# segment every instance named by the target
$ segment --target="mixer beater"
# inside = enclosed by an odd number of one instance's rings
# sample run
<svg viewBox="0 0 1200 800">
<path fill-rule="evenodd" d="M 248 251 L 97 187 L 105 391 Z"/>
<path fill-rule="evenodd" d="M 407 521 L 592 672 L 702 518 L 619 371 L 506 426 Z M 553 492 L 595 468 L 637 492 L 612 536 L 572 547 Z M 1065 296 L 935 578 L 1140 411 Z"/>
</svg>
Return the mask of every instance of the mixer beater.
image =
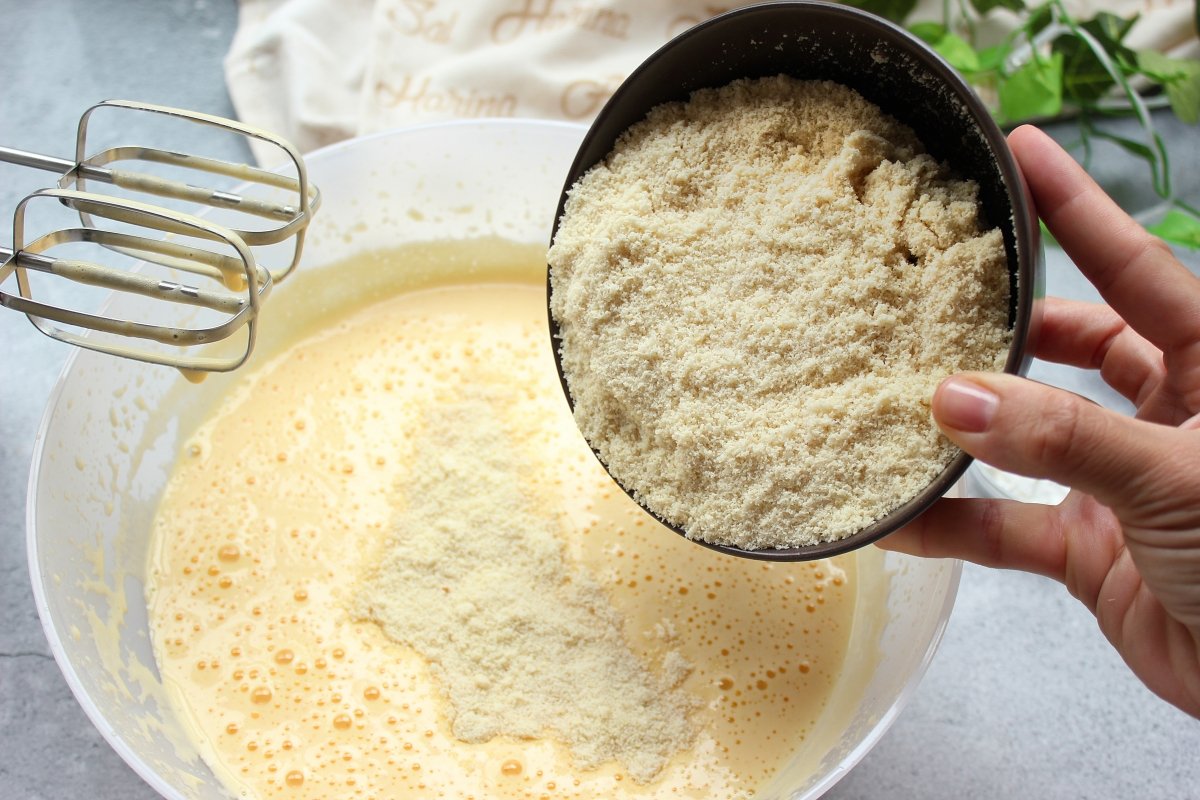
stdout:
<svg viewBox="0 0 1200 800">
<path fill-rule="evenodd" d="M 80 347 L 193 372 L 228 371 L 242 365 L 253 349 L 260 308 L 274 284 L 289 275 L 300 259 L 307 227 L 320 204 L 320 192 L 308 180 L 304 161 L 293 146 L 276 135 L 222 117 L 131 101 L 106 101 L 90 107 L 79 120 L 74 162 L 0 146 L 0 161 L 61 173 L 57 186 L 33 192 L 18 203 L 13 218 L 13 248 L 0 248 L 0 305 L 22 313 L 45 335 Z M 114 147 L 88 154 L 88 129 L 96 114 L 149 114 L 216 129 L 276 146 L 286 167 L 277 172 L 215 158 L 140 145 Z M 140 319 L 118 318 L 105 313 L 112 292 L 149 298 Z M 77 223 L 32 232 L 34 216 L 48 217 L 66 208 L 78 216 Z M 234 185 L 229 189 L 205 186 L 218 180 Z M 96 303 L 97 291 L 103 292 L 105 303 Z M 243 330 L 240 344 L 233 340 Z"/>
</svg>

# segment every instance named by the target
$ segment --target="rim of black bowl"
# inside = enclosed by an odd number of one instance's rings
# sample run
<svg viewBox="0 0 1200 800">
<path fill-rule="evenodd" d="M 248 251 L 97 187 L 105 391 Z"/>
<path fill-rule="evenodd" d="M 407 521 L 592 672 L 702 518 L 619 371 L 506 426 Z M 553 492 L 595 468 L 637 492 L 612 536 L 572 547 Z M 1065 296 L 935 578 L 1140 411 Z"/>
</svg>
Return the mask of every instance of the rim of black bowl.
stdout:
<svg viewBox="0 0 1200 800">
<path fill-rule="evenodd" d="M 557 234 L 569 190 L 586 171 L 609 155 L 617 136 L 661 102 L 684 99 L 698 88 L 715 88 L 726 83 L 703 83 L 683 88 L 680 95 L 647 105 L 628 106 L 641 111 L 613 132 L 610 120 L 616 110 L 629 110 L 623 105 L 643 74 L 651 70 L 681 44 L 731 23 L 786 14 L 820 20 L 842 21 L 873 32 L 883 42 L 912 57 L 968 110 L 973 127 L 983 136 L 1007 194 L 1008 220 L 989 220 L 1004 232 L 1010 272 L 1010 324 L 1013 336 L 1004 371 L 1013 374 L 1025 374 L 1031 360 L 1029 341 L 1036 337 L 1039 319 L 1034 307 L 1042 279 L 1038 255 L 1040 233 L 1032 215 L 1032 201 L 1005 136 L 982 101 L 950 65 L 927 44 L 895 23 L 853 7 L 815 0 L 792 0 L 744 6 L 708 19 L 674 37 L 642 62 L 621 84 L 601 110 L 584 137 L 563 186 L 552 225 L 551 243 Z M 973 459 L 961 451 L 922 491 L 871 525 L 838 540 L 797 547 L 750 550 L 689 537 L 684 530 L 645 507 L 622 482 L 613 480 L 633 501 L 665 527 L 697 544 L 727 555 L 758 560 L 786 562 L 815 560 L 843 554 L 873 543 L 916 519 L 961 478 Z M 561 364 L 559 327 L 552 313 L 548 313 L 552 352 L 559 380 L 573 414 L 575 404 Z M 779 73 L 804 80 L 806 75 L 779 69 Z M 547 305 L 549 309 L 550 285 L 548 265 L 546 287 Z M 593 446 L 592 451 L 607 471 L 607 465 Z M 945 153 L 930 153 L 941 160 L 948 159 Z"/>
</svg>

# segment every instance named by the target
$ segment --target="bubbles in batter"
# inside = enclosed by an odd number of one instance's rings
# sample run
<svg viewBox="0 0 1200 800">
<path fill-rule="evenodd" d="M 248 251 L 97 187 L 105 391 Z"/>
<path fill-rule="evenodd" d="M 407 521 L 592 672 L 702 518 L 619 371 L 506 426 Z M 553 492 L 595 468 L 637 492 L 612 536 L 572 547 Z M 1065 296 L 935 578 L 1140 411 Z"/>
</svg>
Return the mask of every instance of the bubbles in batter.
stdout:
<svg viewBox="0 0 1200 800">
<path fill-rule="evenodd" d="M 729 558 L 697 546 L 658 526 L 613 485 L 579 436 L 561 395 L 548 348 L 540 251 L 496 244 L 445 246 L 446 275 L 440 286 L 404 293 L 322 326 L 246 376 L 186 444 L 158 511 L 151 567 L 150 612 L 160 670 L 206 759 L 234 790 L 255 798 L 732 798 L 747 797 L 797 752 L 806 741 L 839 674 L 854 609 L 856 558 L 782 566 Z M 617 761 L 584 770 L 553 734 L 524 738 L 502 735 L 471 745 L 454 738 L 444 686 L 422 656 L 350 613 L 366 577 L 380 561 L 404 501 L 397 488 L 420 459 L 415 447 L 429 413 L 462 389 L 521 375 L 503 394 L 512 407 L 498 411 L 541 421 L 523 429 L 519 446 L 540 462 L 525 488 L 542 512 L 559 521 L 562 555 L 606 596 L 632 655 L 661 679 L 672 652 L 690 667 L 678 685 L 694 706 L 688 718 L 698 733 L 688 749 L 671 757 L 653 780 L 639 784 Z M 454 282 L 456 266 L 470 264 L 470 281 Z M 353 281 L 353 263 L 328 268 Z M 388 256 L 399 271 L 408 256 L 400 252 Z M 437 260 L 439 249 L 425 245 L 421 258 Z M 306 291 L 303 273 L 287 288 Z"/>
</svg>

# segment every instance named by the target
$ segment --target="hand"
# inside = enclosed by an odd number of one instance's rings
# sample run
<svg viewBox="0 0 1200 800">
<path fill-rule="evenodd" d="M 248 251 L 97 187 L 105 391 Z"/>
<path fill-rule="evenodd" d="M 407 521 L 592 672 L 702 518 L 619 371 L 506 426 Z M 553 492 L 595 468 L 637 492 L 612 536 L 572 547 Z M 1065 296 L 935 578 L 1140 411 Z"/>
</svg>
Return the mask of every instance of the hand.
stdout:
<svg viewBox="0 0 1200 800">
<path fill-rule="evenodd" d="M 982 565 L 1030 571 L 1059 580 L 1096 615 L 1100 628 L 1133 671 L 1155 694 L 1200 718 L 1200 283 L 1159 239 L 1148 234 L 1114 204 L 1073 159 L 1037 128 L 1021 127 L 1008 137 L 1042 219 L 1109 306 L 1048 299 L 1036 355 L 1046 360 L 1099 371 L 1105 381 L 1137 406 L 1136 418 L 1124 417 L 1069 393 L 1009 375 L 974 373 L 952 376 L 940 385 L 933 398 L 933 417 L 945 434 L 970 454 L 1001 469 L 1067 484 L 1073 490 L 1059 506 L 1028 505 L 1013 500 L 943 499 L 913 523 L 879 543 L 884 548 L 923 556 L 962 558 Z"/>
</svg>

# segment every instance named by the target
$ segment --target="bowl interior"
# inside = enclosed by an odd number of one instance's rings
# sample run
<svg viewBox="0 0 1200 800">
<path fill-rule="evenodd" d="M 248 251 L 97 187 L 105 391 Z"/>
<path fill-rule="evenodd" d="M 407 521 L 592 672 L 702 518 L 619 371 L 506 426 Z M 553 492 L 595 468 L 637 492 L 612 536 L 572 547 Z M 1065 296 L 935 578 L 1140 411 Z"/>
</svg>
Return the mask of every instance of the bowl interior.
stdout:
<svg viewBox="0 0 1200 800">
<path fill-rule="evenodd" d="M 1034 302 L 1039 285 L 1037 228 L 1020 174 L 1002 133 L 972 89 L 930 47 L 890 22 L 851 7 L 803 0 L 750 6 L 732 11 L 690 29 L 653 54 L 623 83 L 593 123 L 566 178 L 555 217 L 555 230 L 564 210 L 567 190 L 587 171 L 606 157 L 621 134 L 659 104 L 684 100 L 697 89 L 723 86 L 737 79 L 787 75 L 801 79 L 834 81 L 848 86 L 914 130 L 932 156 L 949 163 L 958 174 L 977 180 L 986 223 L 1001 228 L 1007 253 L 1010 278 L 1009 321 L 1014 333 L 1005 371 L 1024 374 L 1031 358 L 1026 347 L 1034 321 Z M 921 493 L 878 522 L 842 540 L 798 548 L 751 551 L 720 545 L 701 544 L 732 555 L 767 560 L 807 560 L 828 557 L 864 546 L 908 523 L 959 480 L 971 461 L 962 453 Z M 560 378 L 568 398 L 570 393 L 558 362 Z M 557 336 L 558 326 L 551 320 L 551 334 Z"/>
<path fill-rule="evenodd" d="M 184 441 L 213 403 L 239 379 L 236 375 L 214 376 L 196 387 L 172 371 L 80 351 L 72 357 L 52 396 L 44 418 L 29 486 L 27 543 L 34 592 L 49 644 L 76 698 L 111 745 L 154 788 L 168 798 L 227 798 L 231 796 L 202 762 L 194 744 L 185 736 L 154 662 L 144 598 L 148 547 L 158 500 Z M 326 203 L 313 222 L 302 270 L 321 270 L 356 252 L 366 252 L 401 242 L 495 235 L 522 242 L 546 242 L 562 178 L 576 152 L 584 129 L 574 126 L 528 121 L 495 121 L 427 126 L 362 139 L 315 153 L 307 161 Z M 881 611 L 855 623 L 846 670 L 866 671 L 857 688 L 830 699 L 842 710 L 822 723 L 834 727 L 832 748 L 800 756 L 776 781 L 768 797 L 814 797 L 834 782 L 878 740 L 920 678 L 947 621 L 957 586 L 958 564 L 872 552 L 885 578 L 862 587 L 857 601 Z M 286 282 L 269 302 L 254 360 L 260 361 L 281 343 L 292 320 Z M 375 291 L 371 286 L 346 286 L 346 298 L 321 297 L 325 306 Z"/>
</svg>

